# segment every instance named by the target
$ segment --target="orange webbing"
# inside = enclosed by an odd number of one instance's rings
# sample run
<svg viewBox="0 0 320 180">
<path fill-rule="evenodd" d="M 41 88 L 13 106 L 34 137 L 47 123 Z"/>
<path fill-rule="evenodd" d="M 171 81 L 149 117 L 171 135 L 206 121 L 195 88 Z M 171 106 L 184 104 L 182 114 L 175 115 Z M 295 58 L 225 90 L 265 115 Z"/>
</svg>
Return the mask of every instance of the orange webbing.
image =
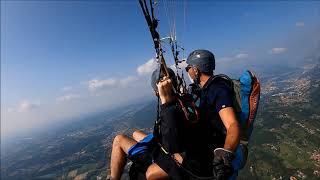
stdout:
<svg viewBox="0 0 320 180">
<path fill-rule="evenodd" d="M 260 83 L 258 79 L 253 75 L 253 84 L 252 91 L 249 98 L 249 104 L 250 108 L 249 117 L 247 123 L 247 124 L 248 129 L 252 123 L 253 119 L 254 120 L 256 112 L 258 107 L 258 103 L 260 96 Z"/>
<path fill-rule="evenodd" d="M 189 122 L 193 123 L 197 123 L 199 119 L 199 115 L 194 102 L 192 102 L 192 105 L 195 111 L 196 117 L 197 118 L 196 121 L 192 122 L 194 121 L 190 121 L 187 110 L 185 106 L 182 101 L 178 98 L 177 97 L 179 104 L 180 102 L 180 105 L 183 111 L 187 121 L 187 122 L 191 123 Z"/>
</svg>

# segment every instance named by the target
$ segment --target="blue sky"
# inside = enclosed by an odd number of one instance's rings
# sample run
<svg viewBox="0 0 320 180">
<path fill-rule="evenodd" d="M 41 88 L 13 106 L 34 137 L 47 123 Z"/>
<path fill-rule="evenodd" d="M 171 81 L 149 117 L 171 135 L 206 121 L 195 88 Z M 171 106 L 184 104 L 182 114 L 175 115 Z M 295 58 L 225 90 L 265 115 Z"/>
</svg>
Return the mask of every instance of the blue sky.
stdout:
<svg viewBox="0 0 320 180">
<path fill-rule="evenodd" d="M 149 84 L 149 76 L 151 69 L 155 67 L 155 62 L 151 60 L 154 56 L 154 51 L 149 32 L 143 16 L 137 1 L 57 1 L 1 1 L 1 133 L 13 134 L 18 131 L 52 123 L 61 123 L 67 118 L 74 117 L 96 111 L 110 108 L 142 98 L 152 98 L 152 93 Z M 175 6 L 177 38 L 186 50 L 183 54 L 186 56 L 192 49 L 202 48 L 211 50 L 215 53 L 218 63 L 224 64 L 220 71 L 226 70 L 231 62 L 242 62 L 252 64 L 266 64 L 272 61 L 288 61 L 301 59 L 319 45 L 320 37 L 319 32 L 320 2 L 239 2 L 179 1 L 174 7 L 166 1 L 159 1 L 157 15 L 160 20 L 160 32 L 163 37 L 168 35 L 171 13 Z"/>
</svg>

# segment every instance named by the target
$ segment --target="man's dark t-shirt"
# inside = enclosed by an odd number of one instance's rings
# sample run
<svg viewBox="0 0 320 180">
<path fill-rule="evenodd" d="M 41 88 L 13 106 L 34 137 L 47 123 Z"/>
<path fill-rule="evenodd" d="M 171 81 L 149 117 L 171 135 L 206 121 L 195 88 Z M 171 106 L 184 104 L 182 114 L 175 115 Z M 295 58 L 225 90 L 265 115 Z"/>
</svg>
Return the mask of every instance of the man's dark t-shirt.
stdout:
<svg viewBox="0 0 320 180">
<path fill-rule="evenodd" d="M 206 83 L 202 89 L 200 98 L 200 102 L 199 107 L 201 111 L 201 118 L 203 124 L 207 129 L 209 137 L 208 136 L 208 141 L 210 145 L 211 150 L 216 148 L 223 147 L 226 135 L 226 130 L 224 125 L 219 115 L 219 111 L 225 108 L 229 107 L 233 107 L 233 92 L 230 85 L 228 85 L 226 81 L 221 78 L 216 78 L 215 79 L 213 75 Z"/>
<path fill-rule="evenodd" d="M 189 130 L 193 134 L 189 134 L 188 138 L 190 141 L 190 145 L 194 147 L 187 148 L 187 154 L 186 158 L 184 162 L 184 166 L 191 170 L 196 174 L 203 176 L 212 176 L 213 149 L 224 146 L 225 139 L 226 135 L 226 131 L 222 121 L 219 115 L 219 111 L 224 108 L 233 106 L 233 100 L 232 102 L 233 93 L 231 87 L 223 80 L 219 78 L 215 78 L 211 77 L 206 83 L 201 90 L 200 95 L 200 100 L 199 107 L 201 116 L 199 122 Z"/>
</svg>

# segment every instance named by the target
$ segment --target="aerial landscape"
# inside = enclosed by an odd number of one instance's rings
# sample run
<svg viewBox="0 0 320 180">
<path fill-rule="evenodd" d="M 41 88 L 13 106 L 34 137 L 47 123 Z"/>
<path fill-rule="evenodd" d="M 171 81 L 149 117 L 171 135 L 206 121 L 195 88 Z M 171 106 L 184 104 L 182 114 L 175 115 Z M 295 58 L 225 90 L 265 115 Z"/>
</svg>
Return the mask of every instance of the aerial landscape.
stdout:
<svg viewBox="0 0 320 180">
<path fill-rule="evenodd" d="M 262 84 L 262 94 L 259 112 L 255 124 L 252 141 L 250 143 L 250 149 L 248 162 L 246 166 L 240 173 L 239 179 L 319 179 L 320 175 L 320 111 L 319 107 L 320 99 L 320 57 L 306 63 L 301 68 L 293 69 L 284 73 L 270 76 L 261 76 Z M 152 127 L 156 112 L 156 100 L 148 101 L 138 104 L 134 104 L 114 111 L 102 113 L 87 118 L 78 123 L 66 127 L 47 137 L 28 137 L 22 138 L 15 142 L 10 149 L 3 149 L 1 157 L 2 163 L 1 169 L 2 179 L 18 179 L 22 176 L 31 179 L 105 179 L 108 174 L 110 155 L 113 138 L 120 133 L 131 135 L 134 129 L 142 129 L 148 132 L 152 132 Z"/>
</svg>

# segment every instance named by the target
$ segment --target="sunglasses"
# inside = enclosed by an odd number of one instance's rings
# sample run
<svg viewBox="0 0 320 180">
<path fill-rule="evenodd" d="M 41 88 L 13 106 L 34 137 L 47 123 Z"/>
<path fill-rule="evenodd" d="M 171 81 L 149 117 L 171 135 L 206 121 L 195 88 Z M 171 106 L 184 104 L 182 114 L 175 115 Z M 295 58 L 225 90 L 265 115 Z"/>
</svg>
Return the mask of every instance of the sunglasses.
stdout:
<svg viewBox="0 0 320 180">
<path fill-rule="evenodd" d="M 192 65 L 187 65 L 187 66 L 185 69 L 187 73 L 191 67 L 192 69 Z"/>
</svg>

